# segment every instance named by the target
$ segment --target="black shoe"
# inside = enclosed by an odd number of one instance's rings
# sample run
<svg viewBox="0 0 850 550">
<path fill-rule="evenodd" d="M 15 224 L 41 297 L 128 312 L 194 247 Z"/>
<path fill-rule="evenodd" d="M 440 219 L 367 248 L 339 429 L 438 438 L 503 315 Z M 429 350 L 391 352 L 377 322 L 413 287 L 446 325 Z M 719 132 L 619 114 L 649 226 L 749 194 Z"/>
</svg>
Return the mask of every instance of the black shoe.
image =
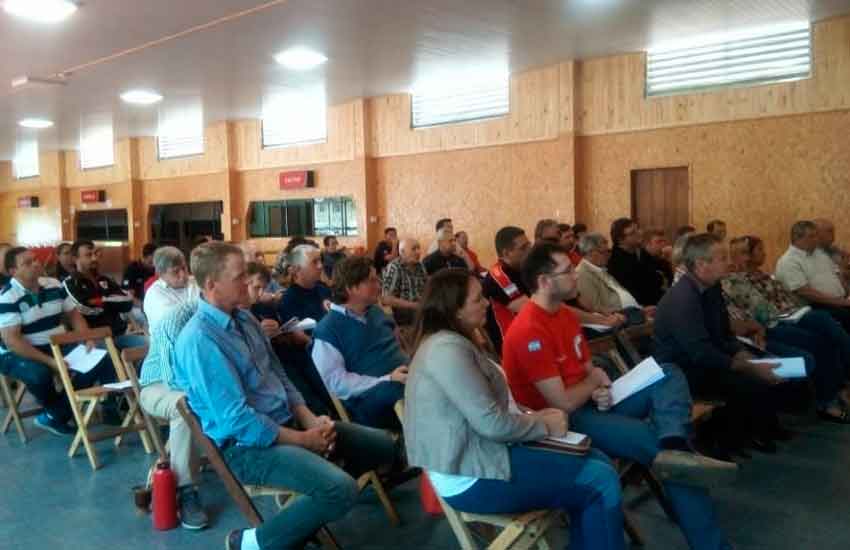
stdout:
<svg viewBox="0 0 850 550">
<path fill-rule="evenodd" d="M 774 441 L 771 440 L 764 437 L 754 437 L 751 443 L 752 448 L 757 451 L 762 453 L 769 454 L 777 454 L 778 449 Z"/>
<path fill-rule="evenodd" d="M 178 496 L 179 502 L 179 513 L 182 527 L 191 530 L 198 530 L 206 528 L 209 522 L 208 517 L 200 502 L 200 498 L 196 489 L 191 486 L 180 488 Z"/>
<path fill-rule="evenodd" d="M 229 532 L 226 538 L 225 543 L 226 543 L 225 548 L 227 550 L 241 550 L 244 529 L 237 529 Z"/>
</svg>

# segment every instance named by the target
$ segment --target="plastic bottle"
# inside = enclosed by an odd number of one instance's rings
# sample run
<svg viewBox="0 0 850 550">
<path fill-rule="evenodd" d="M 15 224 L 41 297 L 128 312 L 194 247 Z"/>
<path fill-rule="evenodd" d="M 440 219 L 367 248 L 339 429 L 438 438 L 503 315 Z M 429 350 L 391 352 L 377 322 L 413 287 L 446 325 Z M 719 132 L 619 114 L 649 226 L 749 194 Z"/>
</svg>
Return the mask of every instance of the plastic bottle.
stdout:
<svg viewBox="0 0 850 550">
<path fill-rule="evenodd" d="M 178 522 L 177 515 L 176 480 L 168 462 L 164 461 L 158 463 L 153 478 L 152 490 L 153 496 L 153 524 L 155 529 L 160 530 L 167 530 L 175 528 Z"/>
</svg>

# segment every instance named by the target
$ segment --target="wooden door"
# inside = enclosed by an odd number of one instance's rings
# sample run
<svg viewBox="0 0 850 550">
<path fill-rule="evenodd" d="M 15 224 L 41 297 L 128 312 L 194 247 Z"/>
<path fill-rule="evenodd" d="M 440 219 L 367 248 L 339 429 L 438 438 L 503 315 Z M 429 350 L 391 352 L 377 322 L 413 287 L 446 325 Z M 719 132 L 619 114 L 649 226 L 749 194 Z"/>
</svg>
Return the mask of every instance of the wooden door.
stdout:
<svg viewBox="0 0 850 550">
<path fill-rule="evenodd" d="M 676 229 L 689 223 L 690 218 L 689 205 L 689 176 L 687 167 L 676 167 L 642 170 L 632 170 L 631 175 L 632 199 L 632 216 L 642 229 L 663 229 L 671 243 Z"/>
</svg>

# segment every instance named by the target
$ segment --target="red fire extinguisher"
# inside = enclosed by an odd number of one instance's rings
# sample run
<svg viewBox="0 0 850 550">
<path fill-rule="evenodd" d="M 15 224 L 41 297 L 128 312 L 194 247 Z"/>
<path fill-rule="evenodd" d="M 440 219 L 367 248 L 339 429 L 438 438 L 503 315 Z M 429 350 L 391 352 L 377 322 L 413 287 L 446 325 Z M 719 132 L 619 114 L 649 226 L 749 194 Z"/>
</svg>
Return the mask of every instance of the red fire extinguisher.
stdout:
<svg viewBox="0 0 850 550">
<path fill-rule="evenodd" d="M 155 529 L 160 530 L 168 530 L 177 527 L 176 481 L 174 475 L 170 468 L 170 464 L 166 461 L 158 462 L 153 478 L 152 488 L 153 498 L 153 524 Z"/>
</svg>

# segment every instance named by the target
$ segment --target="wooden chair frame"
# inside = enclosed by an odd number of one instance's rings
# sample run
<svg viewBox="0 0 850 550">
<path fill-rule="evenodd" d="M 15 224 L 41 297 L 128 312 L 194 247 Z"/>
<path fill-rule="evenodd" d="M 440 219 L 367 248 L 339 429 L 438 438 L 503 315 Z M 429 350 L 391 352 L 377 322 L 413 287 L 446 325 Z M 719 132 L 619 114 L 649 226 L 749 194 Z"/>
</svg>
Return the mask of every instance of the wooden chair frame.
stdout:
<svg viewBox="0 0 850 550">
<path fill-rule="evenodd" d="M 62 345 L 83 343 L 89 341 L 103 340 L 105 344 L 119 382 L 127 381 L 128 377 L 111 335 L 111 330 L 107 327 L 66 333 L 51 336 L 50 343 L 55 361 L 59 368 L 59 374 L 77 426 L 77 432 L 69 449 L 68 456 L 73 457 L 82 442 L 93 470 L 99 469 L 100 464 L 94 443 L 100 441 L 113 438 L 116 446 L 120 445 L 126 433 L 139 432 L 146 453 L 152 453 L 151 437 L 140 414 L 140 407 L 133 386 L 118 391 L 100 385 L 80 390 L 75 389 L 71 380 L 68 366 L 64 363 L 64 357 L 61 350 Z M 89 427 L 96 405 L 109 395 L 120 395 L 127 399 L 130 407 L 122 422 L 121 426 L 104 428 L 96 433 L 90 432 Z"/>
<path fill-rule="evenodd" d="M 367 487 L 371 484 L 383 507 L 391 525 L 397 526 L 400 522 L 398 514 L 383 484 L 375 470 L 372 470 L 361 475 L 357 480 L 358 489 L 362 492 Z M 330 394 L 331 399 L 336 410 L 341 420 L 345 422 L 351 422 L 350 416 L 341 401 L 335 395 Z"/>
<path fill-rule="evenodd" d="M 518 514 L 472 514 L 455 510 L 438 495 L 438 499 L 453 532 L 462 550 L 477 550 L 479 547 L 467 523 L 481 523 L 499 528 L 498 534 L 488 546 L 486 550 L 525 550 L 533 548 L 540 550 L 549 550 L 550 547 L 545 537 L 546 532 L 559 520 L 560 512 L 555 510 L 539 510 Z M 400 400 L 393 407 L 401 422 L 404 415 L 404 401 Z"/>
<path fill-rule="evenodd" d="M 281 488 L 253 485 L 243 485 L 236 477 L 225 461 L 217 445 L 204 432 L 197 417 L 188 405 L 184 396 L 178 403 L 177 408 L 187 424 L 196 443 L 200 446 L 207 457 L 211 466 L 216 472 L 224 484 L 226 490 L 250 525 L 257 528 L 264 521 L 262 516 L 252 501 L 252 497 L 267 496 L 274 496 L 279 508 L 284 508 L 300 495 L 293 491 Z M 327 527 L 322 527 L 316 535 L 323 546 L 329 550 L 340 550 L 339 546 L 333 535 Z"/>
<path fill-rule="evenodd" d="M 8 410 L 0 428 L 1 432 L 6 434 L 13 422 L 21 440 L 24 444 L 28 443 L 28 436 L 25 428 L 23 424 L 22 419 L 40 414 L 44 409 L 39 406 L 23 410 L 19 409 L 26 392 L 26 387 L 24 383 L 19 381 L 16 389 L 13 392 L 10 383 L 11 378 L 5 375 L 0 375 L 0 394 Z"/>
<path fill-rule="evenodd" d="M 138 377 L 138 371 L 137 367 L 144 359 L 147 354 L 148 350 L 147 346 L 139 347 L 127 348 L 121 351 L 121 359 L 128 378 L 131 382 L 134 395 L 136 400 L 139 404 L 139 411 L 141 415 L 152 441 L 154 448 L 159 456 L 160 460 L 166 460 L 168 455 L 167 448 L 162 441 L 159 430 L 158 419 L 148 414 L 141 405 L 141 388 Z"/>
</svg>

